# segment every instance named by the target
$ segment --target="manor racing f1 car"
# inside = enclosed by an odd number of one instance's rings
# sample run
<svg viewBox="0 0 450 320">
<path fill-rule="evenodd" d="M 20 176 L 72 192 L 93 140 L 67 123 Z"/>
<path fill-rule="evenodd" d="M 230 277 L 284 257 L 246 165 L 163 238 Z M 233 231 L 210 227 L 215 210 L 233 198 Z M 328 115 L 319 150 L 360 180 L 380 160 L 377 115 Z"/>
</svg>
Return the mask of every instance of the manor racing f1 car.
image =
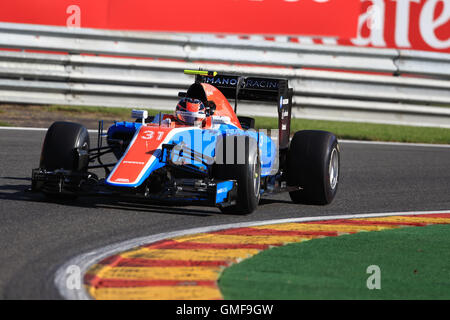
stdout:
<svg viewBox="0 0 450 320">
<path fill-rule="evenodd" d="M 88 130 L 80 124 L 69 122 L 54 122 L 48 130 L 43 144 L 39 168 L 32 171 L 32 190 L 42 192 L 52 198 L 73 198 L 83 195 L 137 196 L 145 199 L 175 203 L 187 203 L 214 206 L 226 213 L 245 214 L 254 212 L 262 195 L 288 191 L 294 203 L 328 205 L 336 195 L 339 178 L 339 148 L 337 138 L 330 132 L 308 130 L 296 132 L 290 140 L 290 126 L 293 90 L 288 88 L 288 80 L 225 75 L 204 71 L 185 71 L 196 76 L 195 82 L 184 92 L 180 92 L 180 98 L 189 105 L 180 111 L 181 115 L 189 114 L 194 103 L 198 107 L 193 114 L 204 116 L 197 123 L 187 124 L 171 114 L 160 114 L 149 118 L 146 111 L 133 110 L 132 115 L 136 120 L 132 122 L 117 122 L 104 133 L 102 120 L 100 121 L 96 147 L 91 149 Z M 237 103 L 241 100 L 272 102 L 278 111 L 278 130 L 265 130 L 255 131 L 253 118 L 236 116 Z M 112 163 L 103 163 L 102 157 L 111 152 L 117 160 Z M 103 168 L 106 176 L 102 178 L 92 172 L 95 168 Z M 235 103 L 234 109 L 227 99 L 233 99 Z M 107 146 L 102 142 L 106 138 Z"/>
</svg>

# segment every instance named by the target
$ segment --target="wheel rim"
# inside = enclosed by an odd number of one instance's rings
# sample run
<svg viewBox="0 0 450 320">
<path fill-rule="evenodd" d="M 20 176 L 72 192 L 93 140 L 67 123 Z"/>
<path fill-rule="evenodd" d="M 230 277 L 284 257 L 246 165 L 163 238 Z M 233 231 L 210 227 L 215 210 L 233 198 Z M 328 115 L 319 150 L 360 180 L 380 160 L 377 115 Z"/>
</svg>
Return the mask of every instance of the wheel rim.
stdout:
<svg viewBox="0 0 450 320">
<path fill-rule="evenodd" d="M 255 197 L 259 197 L 260 193 L 260 165 L 259 167 L 257 161 L 255 161 L 253 165 L 254 179 L 254 187 Z"/>
<path fill-rule="evenodd" d="M 336 187 L 338 182 L 339 168 L 339 159 L 338 152 L 336 148 L 334 148 L 331 155 L 330 160 L 329 168 L 329 172 L 330 186 L 333 191 Z"/>
</svg>

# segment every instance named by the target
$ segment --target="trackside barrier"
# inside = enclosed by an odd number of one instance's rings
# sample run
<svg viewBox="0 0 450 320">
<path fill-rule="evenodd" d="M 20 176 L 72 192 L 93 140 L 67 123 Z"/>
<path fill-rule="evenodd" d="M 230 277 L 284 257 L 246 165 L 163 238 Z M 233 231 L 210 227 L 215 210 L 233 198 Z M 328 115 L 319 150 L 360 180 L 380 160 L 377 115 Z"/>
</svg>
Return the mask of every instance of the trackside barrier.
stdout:
<svg viewBox="0 0 450 320">
<path fill-rule="evenodd" d="M 183 74 L 181 70 L 201 68 L 225 73 L 235 72 L 261 76 L 289 78 L 295 93 L 293 116 L 314 119 L 339 120 L 446 127 L 450 128 L 450 55 L 437 53 L 389 49 L 357 48 L 353 47 L 308 45 L 239 39 L 224 39 L 206 35 L 174 34 L 160 34 L 82 29 L 46 26 L 0 23 L 0 48 L 17 50 L 0 50 L 0 103 L 88 105 L 122 107 L 142 107 L 160 109 L 173 109 L 179 92 L 187 89 L 193 78 Z M 277 111 L 263 104 L 240 103 L 239 114 L 275 116 Z M 29 50 L 54 53 L 36 53 Z"/>
</svg>

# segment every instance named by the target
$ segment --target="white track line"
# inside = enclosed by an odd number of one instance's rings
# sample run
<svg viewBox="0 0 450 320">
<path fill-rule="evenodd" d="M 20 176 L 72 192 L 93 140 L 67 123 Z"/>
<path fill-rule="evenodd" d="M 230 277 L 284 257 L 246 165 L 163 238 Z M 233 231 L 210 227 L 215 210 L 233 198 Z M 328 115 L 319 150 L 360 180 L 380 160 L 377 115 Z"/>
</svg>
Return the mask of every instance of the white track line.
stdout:
<svg viewBox="0 0 450 320">
<path fill-rule="evenodd" d="M 46 131 L 49 129 L 47 128 L 26 127 L 14 127 L 0 126 L 0 130 L 11 130 L 28 131 Z M 92 133 L 96 133 L 99 131 L 95 129 L 89 129 L 88 132 Z"/>
<path fill-rule="evenodd" d="M 114 244 L 83 254 L 71 259 L 60 267 L 55 274 L 54 284 L 63 298 L 71 300 L 87 300 L 91 298 L 82 285 L 80 289 L 69 289 L 66 284 L 68 276 L 67 271 L 70 266 L 77 266 L 80 268 L 82 277 L 83 278 L 89 267 L 105 258 L 142 245 L 170 238 L 199 233 L 205 233 L 224 229 L 246 227 L 273 224 L 329 220 L 357 218 L 368 218 L 388 216 L 394 216 L 450 213 L 450 209 L 442 211 L 421 211 L 399 212 L 376 213 L 348 215 L 340 215 L 313 217 L 279 219 L 237 223 L 195 228 L 164 233 L 148 236 L 141 237 Z"/>
<path fill-rule="evenodd" d="M 446 148 L 450 148 L 450 144 L 446 145 L 447 144 L 436 144 L 416 143 L 411 143 L 395 142 L 375 141 L 354 140 L 343 140 L 339 139 L 339 142 L 353 144 L 360 144 L 381 145 L 402 146 L 423 147 L 433 147 Z"/>
<path fill-rule="evenodd" d="M 436 144 L 414 143 L 391 142 L 375 141 L 351 140 L 339 139 L 339 143 L 359 144 L 380 145 L 403 146 L 418 147 L 425 147 L 446 148 L 450 148 L 450 144 L 446 145 L 447 144 Z M 6 127 L 0 126 L 0 130 L 8 130 L 31 131 L 47 131 L 47 128 L 20 127 Z M 96 133 L 99 131 L 94 129 L 89 129 L 88 132 L 91 133 Z"/>
<path fill-rule="evenodd" d="M 12 130 L 29 131 L 45 131 L 48 129 L 46 128 L 42 128 L 24 127 L 14 127 L 0 126 L 0 129 L 3 130 Z"/>
</svg>

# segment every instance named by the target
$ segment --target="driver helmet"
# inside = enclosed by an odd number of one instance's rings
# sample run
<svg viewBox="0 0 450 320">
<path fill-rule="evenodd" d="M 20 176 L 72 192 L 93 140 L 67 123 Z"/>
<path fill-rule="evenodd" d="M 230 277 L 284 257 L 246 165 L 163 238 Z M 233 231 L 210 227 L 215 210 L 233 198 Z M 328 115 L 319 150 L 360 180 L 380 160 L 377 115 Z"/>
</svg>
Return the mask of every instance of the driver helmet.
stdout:
<svg viewBox="0 0 450 320">
<path fill-rule="evenodd" d="M 178 103 L 176 107 L 175 114 L 176 119 L 185 124 L 189 125 L 193 125 L 201 123 L 206 117 L 206 108 L 204 104 L 200 100 L 191 98 L 182 98 Z"/>
</svg>

